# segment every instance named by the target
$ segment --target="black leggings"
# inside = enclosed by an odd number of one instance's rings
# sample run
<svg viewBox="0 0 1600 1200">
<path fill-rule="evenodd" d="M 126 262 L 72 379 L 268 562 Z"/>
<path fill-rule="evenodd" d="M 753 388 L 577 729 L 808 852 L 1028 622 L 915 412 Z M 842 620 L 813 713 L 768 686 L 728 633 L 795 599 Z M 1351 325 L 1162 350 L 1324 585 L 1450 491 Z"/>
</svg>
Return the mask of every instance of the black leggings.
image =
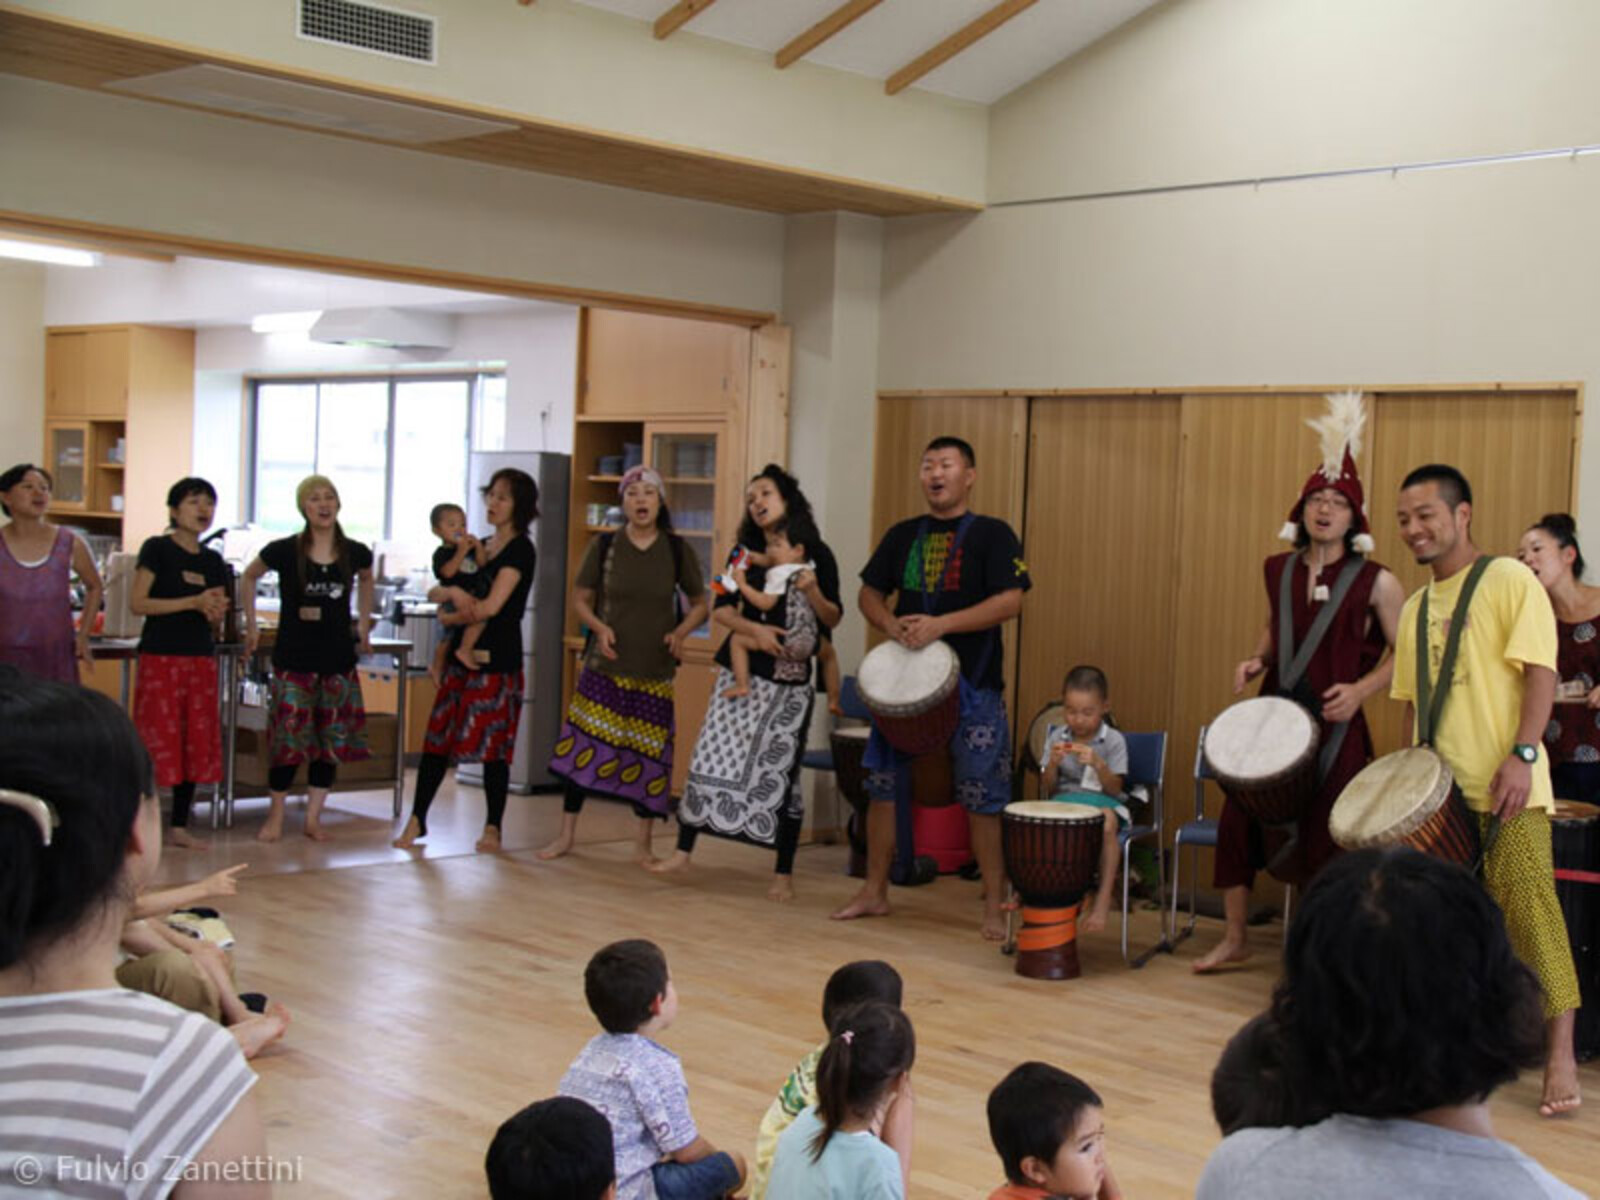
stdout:
<svg viewBox="0 0 1600 1200">
<path fill-rule="evenodd" d="M 337 768 L 335 763 L 322 760 L 314 760 L 307 765 L 307 780 L 309 788 L 330 789 L 335 781 Z M 275 793 L 284 793 L 290 790 L 299 764 L 271 766 L 268 773 L 268 788 Z M 176 792 L 173 824 L 177 824 Z"/>
<path fill-rule="evenodd" d="M 576 814 L 582 811 L 587 794 L 581 787 L 570 780 L 565 780 L 563 788 L 563 809 L 565 813 Z M 658 819 L 665 820 L 667 814 L 656 812 L 636 802 L 630 802 L 635 815 L 641 819 Z"/>
<path fill-rule="evenodd" d="M 427 814 L 450 765 L 450 759 L 445 755 L 424 753 L 418 767 L 411 816 L 418 821 L 420 835 L 427 833 Z M 502 827 L 509 789 L 510 762 L 504 761 L 482 763 L 487 812 L 485 825 L 498 829 Z"/>
<path fill-rule="evenodd" d="M 196 789 L 196 784 L 190 780 L 172 786 L 172 804 L 171 827 L 175 829 L 186 828 L 189 822 L 191 806 Z"/>
<path fill-rule="evenodd" d="M 775 840 L 776 860 L 775 873 L 781 875 L 792 875 L 795 857 L 803 824 L 803 817 L 786 814 L 779 816 Z M 678 829 L 677 850 L 687 854 L 692 853 L 700 831 L 698 827 L 690 826 L 680 823 Z"/>
</svg>

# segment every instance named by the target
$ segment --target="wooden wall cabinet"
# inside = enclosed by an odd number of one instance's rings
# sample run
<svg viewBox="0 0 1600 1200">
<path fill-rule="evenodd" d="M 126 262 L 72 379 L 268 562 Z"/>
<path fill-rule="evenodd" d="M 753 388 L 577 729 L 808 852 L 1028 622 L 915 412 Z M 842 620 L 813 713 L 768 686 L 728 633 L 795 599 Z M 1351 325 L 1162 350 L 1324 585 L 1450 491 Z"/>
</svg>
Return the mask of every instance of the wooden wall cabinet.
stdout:
<svg viewBox="0 0 1600 1200">
<path fill-rule="evenodd" d="M 52 510 L 103 533 L 120 534 L 128 547 L 166 527 L 165 494 L 172 481 L 192 473 L 194 342 L 193 330 L 123 325 L 47 329 L 45 407 L 48 464 L 57 480 Z"/>
<path fill-rule="evenodd" d="M 567 579 L 570 587 L 590 541 L 611 528 L 604 511 L 620 503 L 617 490 L 629 450 L 663 476 L 676 532 L 693 548 L 707 581 L 728 553 L 742 516 L 744 482 L 769 461 L 786 463 L 789 329 L 771 324 L 759 328 L 607 310 L 584 309 L 580 323 L 578 388 L 569 514 Z M 676 685 L 677 742 L 673 790 L 680 793 L 696 734 L 709 703 L 719 632 L 709 623 L 688 645 Z M 569 700 L 583 646 L 583 632 L 569 602 L 566 615 L 563 705 Z"/>
</svg>

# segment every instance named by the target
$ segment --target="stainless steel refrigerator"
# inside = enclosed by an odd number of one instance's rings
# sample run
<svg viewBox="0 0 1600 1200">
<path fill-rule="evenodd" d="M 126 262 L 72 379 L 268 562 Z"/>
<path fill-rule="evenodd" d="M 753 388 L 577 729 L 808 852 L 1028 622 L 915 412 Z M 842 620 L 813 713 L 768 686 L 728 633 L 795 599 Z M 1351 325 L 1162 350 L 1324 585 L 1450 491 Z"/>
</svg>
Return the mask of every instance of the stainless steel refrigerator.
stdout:
<svg viewBox="0 0 1600 1200">
<path fill-rule="evenodd" d="M 530 532 L 537 554 L 534 582 L 522 620 L 524 657 L 524 697 L 510 778 L 511 791 L 523 793 L 557 784 L 548 767 L 561 722 L 562 633 L 564 622 L 567 513 L 570 457 L 559 453 L 506 451 L 471 453 L 468 473 L 470 525 L 486 537 L 480 493 L 496 471 L 506 467 L 524 470 L 536 481 L 539 491 L 539 514 Z M 461 764 L 456 773 L 457 780 L 482 786 L 481 764 Z"/>
</svg>

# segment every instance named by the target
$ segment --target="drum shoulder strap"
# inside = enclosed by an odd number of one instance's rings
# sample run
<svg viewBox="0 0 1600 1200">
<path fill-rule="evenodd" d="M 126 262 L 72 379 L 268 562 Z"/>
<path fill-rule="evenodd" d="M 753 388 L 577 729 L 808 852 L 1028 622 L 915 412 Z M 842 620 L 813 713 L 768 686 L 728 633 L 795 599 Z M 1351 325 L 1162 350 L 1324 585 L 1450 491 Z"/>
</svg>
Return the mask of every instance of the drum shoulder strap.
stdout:
<svg viewBox="0 0 1600 1200">
<path fill-rule="evenodd" d="M 1432 746 L 1437 737 L 1445 701 L 1449 693 L 1467 614 L 1478 584 L 1495 556 L 1481 555 L 1470 567 L 1453 610 L 1437 680 L 1430 678 L 1428 587 L 1424 587 L 1418 607 L 1416 635 L 1417 647 L 1417 745 Z"/>
<path fill-rule="evenodd" d="M 1279 689 L 1284 694 L 1292 694 L 1306 671 L 1365 564 L 1365 557 L 1354 553 L 1347 556 L 1329 598 L 1318 612 L 1307 632 L 1306 640 L 1297 649 L 1294 643 L 1293 624 L 1293 578 L 1300 555 L 1295 552 L 1286 562 L 1280 580 L 1278 657 L 1279 665 Z"/>
</svg>

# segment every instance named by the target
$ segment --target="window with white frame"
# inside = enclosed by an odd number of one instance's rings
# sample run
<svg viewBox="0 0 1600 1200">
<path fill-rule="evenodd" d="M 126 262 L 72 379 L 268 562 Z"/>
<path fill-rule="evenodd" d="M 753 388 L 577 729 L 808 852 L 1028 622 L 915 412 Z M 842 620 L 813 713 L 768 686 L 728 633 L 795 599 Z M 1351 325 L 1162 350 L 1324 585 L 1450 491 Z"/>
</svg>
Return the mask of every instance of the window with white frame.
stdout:
<svg viewBox="0 0 1600 1200">
<path fill-rule="evenodd" d="M 251 520 L 273 533 L 290 533 L 303 525 L 293 495 L 299 480 L 312 473 L 328 476 L 340 491 L 342 526 L 351 537 L 368 542 L 388 540 L 422 544 L 432 540 L 427 517 L 433 505 L 444 501 L 465 505 L 469 451 L 504 447 L 506 379 L 500 372 L 450 375 L 260 379 L 252 382 L 251 413 L 253 456 L 251 476 Z"/>
</svg>

